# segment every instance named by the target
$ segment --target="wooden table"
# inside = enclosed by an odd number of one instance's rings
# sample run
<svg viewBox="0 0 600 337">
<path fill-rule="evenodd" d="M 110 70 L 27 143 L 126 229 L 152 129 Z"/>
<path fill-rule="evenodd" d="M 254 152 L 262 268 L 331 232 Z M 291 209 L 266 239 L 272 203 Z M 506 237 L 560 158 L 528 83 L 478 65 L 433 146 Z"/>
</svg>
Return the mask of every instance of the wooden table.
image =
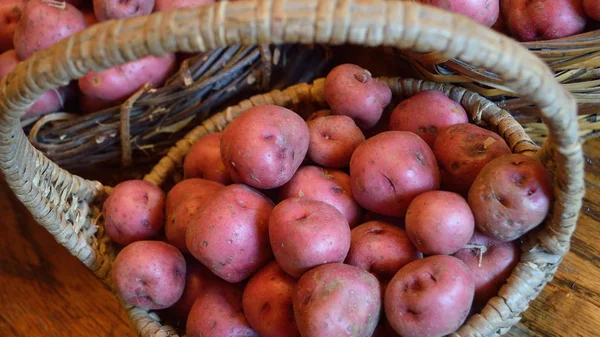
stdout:
<svg viewBox="0 0 600 337">
<path fill-rule="evenodd" d="M 2 218 L 0 228 L 0 336 L 24 336 L 96 336 L 101 337 L 118 336 L 127 337 L 136 335 L 125 314 L 116 300 L 89 271 L 52 238 L 44 229 L 35 223 L 24 208 L 12 195 L 3 182 L 0 186 L 0 206 Z M 509 332 L 509 336 L 534 336 L 555 337 L 600 336 L 600 139 L 588 141 L 585 146 L 587 171 L 586 178 L 587 192 L 577 231 L 573 239 L 572 249 L 563 262 L 554 280 L 547 286 L 525 314 L 521 322 Z"/>
</svg>

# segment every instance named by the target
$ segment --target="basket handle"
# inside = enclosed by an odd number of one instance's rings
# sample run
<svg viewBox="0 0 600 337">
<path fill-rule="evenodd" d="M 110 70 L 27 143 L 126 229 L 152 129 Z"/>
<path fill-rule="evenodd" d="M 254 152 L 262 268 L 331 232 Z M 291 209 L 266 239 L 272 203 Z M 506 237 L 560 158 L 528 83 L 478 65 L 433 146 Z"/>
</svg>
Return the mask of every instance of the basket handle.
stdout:
<svg viewBox="0 0 600 337">
<path fill-rule="evenodd" d="M 73 195 L 78 200 L 90 200 L 101 191 L 101 184 L 72 175 L 47 159 L 29 143 L 20 126 L 20 116 L 45 91 L 62 86 L 92 70 L 99 71 L 149 55 L 159 56 L 178 51 L 197 52 L 235 44 L 296 43 L 318 43 L 335 45 L 347 43 L 369 46 L 386 45 L 422 53 L 437 52 L 498 74 L 505 80 L 506 86 L 526 97 L 541 108 L 543 119 L 551 135 L 539 154 L 543 158 L 552 158 L 556 164 L 554 213 L 547 229 L 552 235 L 543 243 L 547 251 L 561 255 L 568 251 L 570 237 L 576 225 L 584 190 L 583 157 L 576 119 L 576 103 L 570 94 L 560 86 L 547 66 L 515 41 L 479 25 L 464 17 L 442 10 L 417 3 L 400 1 L 322 0 L 260 0 L 254 1 L 218 2 L 210 6 L 153 14 L 149 16 L 102 23 L 91 27 L 40 52 L 21 64 L 0 82 L 0 167 L 11 187 L 40 223 L 54 233 L 64 230 L 64 214 L 60 212 L 72 203 L 64 195 Z"/>
</svg>

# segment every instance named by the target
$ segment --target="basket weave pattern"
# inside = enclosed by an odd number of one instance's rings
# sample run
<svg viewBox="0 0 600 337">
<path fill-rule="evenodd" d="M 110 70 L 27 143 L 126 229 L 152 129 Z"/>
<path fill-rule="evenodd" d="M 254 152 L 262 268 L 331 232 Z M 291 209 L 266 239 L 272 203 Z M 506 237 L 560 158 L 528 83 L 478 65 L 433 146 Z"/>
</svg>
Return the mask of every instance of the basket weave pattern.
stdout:
<svg viewBox="0 0 600 337">
<path fill-rule="evenodd" d="M 528 236 L 520 262 L 498 296 L 492 299 L 480 314 L 474 316 L 453 336 L 493 336 L 504 333 L 519 320 L 519 315 L 552 277 L 563 256 L 569 249 L 570 238 L 575 228 L 583 196 L 583 156 L 578 133 L 575 102 L 571 94 L 559 85 L 550 69 L 541 61 L 512 40 L 476 25 L 471 21 L 444 11 L 408 2 L 395 1 L 309 0 L 264 0 L 260 1 L 222 2 L 206 7 L 154 14 L 149 16 L 96 25 L 40 52 L 21 64 L 0 82 L 0 167 L 13 191 L 45 228 L 110 286 L 110 268 L 116 249 L 103 233 L 98 207 L 111 188 L 73 175 L 53 163 L 32 147 L 20 126 L 19 118 L 42 93 L 81 77 L 90 70 L 99 71 L 149 55 L 160 56 L 174 51 L 199 52 L 234 44 L 295 43 L 317 43 L 334 45 L 348 43 L 370 46 L 385 45 L 421 53 L 439 53 L 500 75 L 505 86 L 525 97 L 541 109 L 542 119 L 550 131 L 548 139 L 539 150 L 510 115 L 489 102 L 463 90 L 440 85 L 442 90 L 465 105 L 474 120 L 485 122 L 505 138 L 513 150 L 538 157 L 553 173 L 555 198 L 552 211 L 544 227 Z M 284 91 L 257 96 L 210 118 L 180 141 L 144 179 L 159 185 L 168 178 L 192 143 L 203 134 L 220 130 L 243 110 L 255 104 L 273 103 L 282 105 L 313 101 L 322 102 L 321 85 L 299 85 Z M 160 325 L 157 316 L 142 309 L 126 306 L 141 336 L 166 336 L 176 334 L 172 328 Z M 397 94 L 409 95 L 417 89 L 436 85 L 425 82 L 408 82 L 382 78 Z"/>
</svg>

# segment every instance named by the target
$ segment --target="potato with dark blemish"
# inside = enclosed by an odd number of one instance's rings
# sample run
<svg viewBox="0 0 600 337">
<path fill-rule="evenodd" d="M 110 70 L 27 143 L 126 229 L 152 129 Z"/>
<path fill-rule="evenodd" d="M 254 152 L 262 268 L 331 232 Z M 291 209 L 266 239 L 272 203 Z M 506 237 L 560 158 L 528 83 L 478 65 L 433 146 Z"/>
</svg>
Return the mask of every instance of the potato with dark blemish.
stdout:
<svg viewBox="0 0 600 337">
<path fill-rule="evenodd" d="M 186 325 L 186 335 L 189 337 L 259 337 L 258 333 L 252 329 L 247 320 L 243 311 L 242 298 L 244 287 L 244 283 L 232 284 L 219 279 L 203 289 L 203 292 L 199 294 L 190 311 Z"/>
<path fill-rule="evenodd" d="M 471 307 L 474 295 L 474 280 L 470 269 L 460 260 L 454 257 L 446 255 L 435 255 L 411 262 L 398 271 L 387 286 L 384 297 L 384 310 L 389 323 L 398 334 L 404 337 L 438 337 L 447 335 L 457 330 L 465 321 Z"/>
<path fill-rule="evenodd" d="M 552 184 L 550 176 L 540 161 L 534 158 L 520 154 L 511 154 L 494 159 L 484 166 L 477 176 L 469 191 L 468 202 L 474 214 L 476 227 L 483 233 L 493 238 L 503 241 L 511 241 L 516 239 L 541 224 L 549 212 L 552 196 Z"/>
<path fill-rule="evenodd" d="M 394 109 L 390 118 L 390 122 L 389 129 L 395 131 L 410 131 L 420 136 L 431 147 L 433 147 L 434 141 L 437 136 L 439 131 L 445 127 L 456 124 L 467 123 L 468 117 L 463 107 L 458 103 L 450 99 L 442 92 L 435 90 L 426 90 L 418 93 L 400 102 Z"/>
<path fill-rule="evenodd" d="M 106 234 L 114 241 L 122 245 L 126 245 L 135 241 L 151 239 L 156 237 L 163 229 L 164 211 L 163 212 L 165 196 L 163 191 L 158 187 L 148 182 L 141 180 L 130 180 L 118 183 L 103 204 L 102 212 Z"/>
<path fill-rule="evenodd" d="M 225 185 L 232 184 L 231 176 L 224 164 L 221 157 L 220 143 L 222 136 L 222 132 L 216 132 L 203 136 L 194 143 L 185 157 L 183 165 L 184 179 L 197 178 L 201 178 L 216 181 Z"/>
<path fill-rule="evenodd" d="M 381 294 L 379 282 L 373 275 L 358 267 L 340 263 L 329 263 L 317 267 L 305 273 L 298 281 L 293 298 L 294 314 L 302 337 L 321 337 L 325 336 L 348 337 L 371 337 L 379 321 L 381 306 Z"/>
<path fill-rule="evenodd" d="M 352 193 L 359 204 L 370 211 L 393 217 L 403 217 L 410 202 L 418 195 L 424 192 L 438 189 L 440 184 L 440 174 L 436 160 L 431 149 L 422 138 L 412 132 L 402 131 L 386 131 L 366 140 L 355 151 L 350 162 L 350 173 Z"/>
<path fill-rule="evenodd" d="M 327 203 L 333 206 L 343 214 L 351 229 L 360 223 L 363 209 L 353 197 L 350 184 L 350 176 L 343 171 L 334 169 L 325 169 L 317 166 L 307 165 L 299 168 L 290 181 L 280 188 L 279 200 L 282 200 L 294 197 L 300 197 L 322 201 Z"/>
<path fill-rule="evenodd" d="M 144 16 L 152 13 L 155 4 L 155 0 L 93 0 L 93 6 L 96 17 L 100 22 L 115 19 L 122 19 L 139 16 Z"/>
<path fill-rule="evenodd" d="M 189 224 L 186 233 L 186 244 L 191 254 L 218 276 L 227 282 L 236 283 L 246 279 L 266 264 L 273 256 L 269 243 L 269 218 L 274 205 L 272 201 L 256 190 L 243 184 L 233 184 L 223 188 L 212 196 L 201 208 Z"/>
<path fill-rule="evenodd" d="M 310 133 L 310 145 L 307 153 L 307 157 L 317 164 L 324 167 L 331 168 L 343 168 L 348 166 L 352 155 L 357 146 L 364 141 L 365 137 L 360 129 L 350 117 L 341 115 L 332 115 L 334 116 L 319 117 L 307 122 Z"/>
<path fill-rule="evenodd" d="M 272 261 L 253 275 L 248 282 L 244 290 L 242 300 L 244 313 L 248 321 L 255 331 L 259 333 L 261 337 L 301 337 L 295 321 L 292 303 L 292 298 L 297 280 L 284 272 L 276 262 Z"/>
<path fill-rule="evenodd" d="M 290 180 L 305 158 L 309 145 L 310 135 L 307 125 L 301 117 L 292 111 L 283 107 L 272 105 L 259 105 L 245 111 L 225 127 L 221 141 L 221 154 L 223 163 L 227 168 L 234 182 L 241 183 L 260 189 L 270 189 L 280 187 Z"/>
<path fill-rule="evenodd" d="M 186 263 L 183 256 L 175 246 L 159 241 L 138 241 L 128 245 L 119 252 L 112 266 L 112 276 L 118 295 L 128 303 L 144 308 L 153 309 L 165 309 L 176 303 L 182 295 L 184 289 L 186 276 Z"/>
</svg>

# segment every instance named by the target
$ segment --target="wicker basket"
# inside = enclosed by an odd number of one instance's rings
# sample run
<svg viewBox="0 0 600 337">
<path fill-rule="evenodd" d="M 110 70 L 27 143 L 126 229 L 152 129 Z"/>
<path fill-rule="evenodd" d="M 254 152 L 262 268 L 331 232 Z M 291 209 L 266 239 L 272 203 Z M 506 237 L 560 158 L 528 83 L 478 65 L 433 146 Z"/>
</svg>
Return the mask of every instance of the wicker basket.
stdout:
<svg viewBox="0 0 600 337">
<path fill-rule="evenodd" d="M 379 79 L 390 86 L 396 98 L 411 95 L 420 89 L 437 88 L 466 107 L 473 121 L 488 126 L 506 139 L 512 150 L 539 158 L 553 175 L 555 201 L 545 224 L 524 238 L 521 260 L 497 296 L 491 299 L 481 312 L 472 316 L 453 336 L 495 336 L 507 332 L 552 277 L 569 248 L 571 236 L 576 226 L 584 192 L 583 157 L 578 131 L 576 103 L 571 94 L 560 85 L 545 64 L 517 43 L 454 14 L 414 3 L 397 1 L 308 0 L 265 0 L 257 1 L 220 2 L 205 8 L 161 13 L 93 27 L 33 56 L 0 82 L 0 167 L 13 191 L 42 225 L 111 288 L 111 266 L 118 248 L 105 234 L 100 217 L 100 207 L 111 188 L 69 173 L 45 157 L 30 144 L 21 127 L 19 119 L 30 104 L 45 91 L 65 84 L 91 70 L 100 70 L 150 54 L 157 55 L 175 51 L 196 52 L 234 44 L 289 43 L 355 44 L 372 46 L 385 45 L 421 53 L 435 52 L 502 75 L 504 85 L 539 106 L 550 136 L 540 149 L 527 136 L 523 129 L 508 113 L 477 94 L 445 84 L 386 78 Z M 323 104 L 322 81 L 316 81 L 313 85 L 301 84 L 287 89 L 253 97 L 212 116 L 178 142 L 143 179 L 158 185 L 165 183 L 174 176 L 191 144 L 204 134 L 221 130 L 245 109 L 258 104 L 279 104 L 303 111 Z M 161 324 L 156 314 L 143 309 L 123 304 L 141 336 L 167 336 L 177 334 L 171 326 Z"/>
</svg>

